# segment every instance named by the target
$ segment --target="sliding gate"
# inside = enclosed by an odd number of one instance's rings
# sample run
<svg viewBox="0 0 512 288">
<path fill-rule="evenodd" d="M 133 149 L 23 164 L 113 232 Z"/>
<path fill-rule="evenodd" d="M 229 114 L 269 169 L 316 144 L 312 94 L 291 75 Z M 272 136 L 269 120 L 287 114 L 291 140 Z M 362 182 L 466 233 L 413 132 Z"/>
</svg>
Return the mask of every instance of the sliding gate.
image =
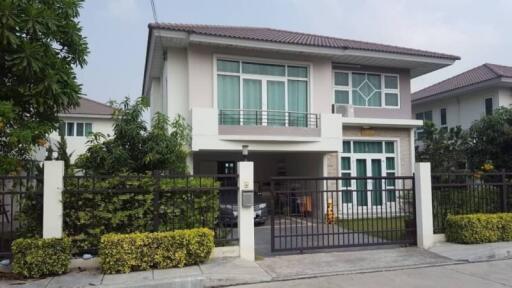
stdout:
<svg viewBox="0 0 512 288">
<path fill-rule="evenodd" d="M 392 177 L 323 177 L 319 178 L 301 177 L 278 177 L 272 178 L 271 185 L 272 198 L 271 221 L 271 252 L 290 251 L 299 251 L 319 249 L 389 245 L 414 245 L 416 241 L 416 232 L 414 178 L 410 176 L 396 176 Z"/>
</svg>

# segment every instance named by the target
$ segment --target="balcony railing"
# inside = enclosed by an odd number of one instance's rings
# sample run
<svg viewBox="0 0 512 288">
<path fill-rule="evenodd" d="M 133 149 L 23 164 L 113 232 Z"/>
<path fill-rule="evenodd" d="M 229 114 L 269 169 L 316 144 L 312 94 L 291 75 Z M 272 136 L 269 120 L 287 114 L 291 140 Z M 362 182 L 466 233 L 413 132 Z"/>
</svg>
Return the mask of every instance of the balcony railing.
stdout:
<svg viewBox="0 0 512 288">
<path fill-rule="evenodd" d="M 272 110 L 257 110 L 247 109 L 243 110 L 231 109 L 219 110 L 219 125 L 232 125 L 255 126 L 282 127 L 316 128 L 319 128 L 319 114 L 301 112 L 280 111 Z"/>
</svg>

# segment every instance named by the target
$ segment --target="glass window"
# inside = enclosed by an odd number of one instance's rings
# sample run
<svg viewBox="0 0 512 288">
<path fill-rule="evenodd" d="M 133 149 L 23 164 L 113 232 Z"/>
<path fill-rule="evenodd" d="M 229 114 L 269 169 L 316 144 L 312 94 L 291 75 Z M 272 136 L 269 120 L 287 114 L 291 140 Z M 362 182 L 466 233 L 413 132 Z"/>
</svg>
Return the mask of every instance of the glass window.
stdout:
<svg viewBox="0 0 512 288">
<path fill-rule="evenodd" d="M 67 127 L 66 136 L 74 136 L 74 122 L 67 122 L 66 125 Z"/>
<path fill-rule="evenodd" d="M 294 66 L 288 66 L 288 77 L 305 78 L 309 77 L 308 76 L 308 71 L 306 67 Z"/>
<path fill-rule="evenodd" d="M 220 73 L 221 72 L 240 73 L 240 64 L 238 61 L 218 60 L 217 61 L 217 69 Z"/>
<path fill-rule="evenodd" d="M 429 121 L 431 122 L 433 121 L 432 112 L 433 111 L 427 111 L 425 112 L 424 113 L 424 119 L 425 121 Z"/>
<path fill-rule="evenodd" d="M 493 99 L 491 98 L 486 98 L 485 101 L 485 115 L 487 116 L 492 115 L 493 111 Z"/>
<path fill-rule="evenodd" d="M 65 122 L 60 122 L 59 125 L 58 132 L 59 136 L 65 136 L 66 132 L 66 126 Z"/>
<path fill-rule="evenodd" d="M 398 102 L 398 94 L 396 93 L 385 93 L 385 105 L 388 106 L 398 107 L 399 103 Z"/>
<path fill-rule="evenodd" d="M 307 85 L 307 81 L 297 80 L 288 80 L 288 96 L 289 126 L 296 127 L 307 127 L 308 96 Z"/>
<path fill-rule="evenodd" d="M 334 75 L 334 81 L 335 86 L 349 86 L 349 74 L 345 72 L 335 72 Z"/>
<path fill-rule="evenodd" d="M 342 194 L 342 201 L 345 205 L 346 204 L 352 203 L 352 191 L 343 191 Z M 351 180 L 349 179 L 343 179 L 342 182 L 342 188 L 350 188 L 351 186 Z M 340 174 L 343 177 L 351 177 L 351 173 L 349 172 L 344 172 Z"/>
<path fill-rule="evenodd" d="M 336 90 L 335 93 L 335 103 L 338 104 L 349 104 L 349 91 L 345 90 Z"/>
<path fill-rule="evenodd" d="M 359 141 L 358 141 L 353 141 L 354 147 L 354 153 L 383 153 L 383 147 L 382 142 Z"/>
<path fill-rule="evenodd" d="M 286 76 L 285 65 L 265 64 L 255 63 L 243 62 L 242 65 L 242 72 L 248 74 L 268 75 L 277 76 Z"/>
<path fill-rule="evenodd" d="M 398 89 L 398 77 L 396 76 L 385 75 L 384 77 L 385 81 L 384 80 L 385 85 L 385 89 Z"/>
<path fill-rule="evenodd" d="M 395 170 L 395 158 L 393 157 L 386 157 L 386 170 Z"/>
<path fill-rule="evenodd" d="M 93 133 L 92 124 L 93 123 L 85 123 L 84 128 L 84 130 L 85 136 L 89 136 Z"/>
<path fill-rule="evenodd" d="M 217 80 L 217 87 L 218 107 L 221 111 L 219 122 L 222 125 L 236 125 L 240 124 L 240 112 L 238 111 L 240 108 L 240 76 L 218 75 Z"/>
<path fill-rule="evenodd" d="M 82 122 L 77 122 L 76 125 L 76 136 L 84 136 L 84 123 Z"/>
<path fill-rule="evenodd" d="M 441 126 L 443 126 L 447 124 L 447 119 L 446 108 L 441 108 L 440 111 L 440 118 Z"/>
<path fill-rule="evenodd" d="M 424 113 L 422 112 L 418 113 L 416 113 L 416 119 L 419 120 L 423 120 L 424 118 Z"/>
<path fill-rule="evenodd" d="M 352 104 L 356 106 L 365 106 L 378 107 L 382 106 L 381 99 L 381 76 L 377 74 L 352 73 L 352 91 L 353 95 Z"/>
<path fill-rule="evenodd" d="M 385 153 L 394 153 L 394 142 L 390 141 L 386 142 L 385 143 Z"/>
<path fill-rule="evenodd" d="M 343 153 L 351 153 L 351 142 L 349 141 L 343 141 Z"/>
<path fill-rule="evenodd" d="M 351 170 L 350 159 L 350 157 L 341 157 L 341 169 L 344 170 Z"/>
</svg>

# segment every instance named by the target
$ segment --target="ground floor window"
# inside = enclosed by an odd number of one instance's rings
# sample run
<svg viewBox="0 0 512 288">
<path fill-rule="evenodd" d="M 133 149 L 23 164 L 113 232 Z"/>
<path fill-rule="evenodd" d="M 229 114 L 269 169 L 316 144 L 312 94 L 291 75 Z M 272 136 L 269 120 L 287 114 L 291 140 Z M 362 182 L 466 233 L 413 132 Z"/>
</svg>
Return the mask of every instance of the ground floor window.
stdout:
<svg viewBox="0 0 512 288">
<path fill-rule="evenodd" d="M 397 141 L 392 141 L 349 140 L 351 141 L 343 141 L 343 149 L 340 160 L 341 172 L 341 177 L 393 177 L 397 175 Z M 396 202 L 396 193 L 393 189 L 397 183 L 392 179 L 346 179 L 341 181 L 342 193 L 342 203 L 360 206 L 380 206 L 387 202 Z"/>
</svg>

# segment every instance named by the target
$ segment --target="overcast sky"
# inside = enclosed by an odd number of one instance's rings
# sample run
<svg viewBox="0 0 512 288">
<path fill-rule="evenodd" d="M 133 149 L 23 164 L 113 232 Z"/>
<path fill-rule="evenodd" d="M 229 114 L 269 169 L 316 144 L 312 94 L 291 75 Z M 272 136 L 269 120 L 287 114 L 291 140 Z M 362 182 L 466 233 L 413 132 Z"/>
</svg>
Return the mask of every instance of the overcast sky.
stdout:
<svg viewBox="0 0 512 288">
<path fill-rule="evenodd" d="M 512 24 L 512 0 L 483 0 L 479 1 L 445 0 L 425 1 L 385 0 L 354 0 L 350 1 L 334 0 L 203 0 L 155 0 L 158 20 L 164 22 L 255 26 L 269 27 L 415 48 L 458 55 L 463 59 L 448 67 L 412 80 L 412 91 L 417 90 L 486 62 L 512 66 L 512 35 L 510 31 Z M 119 100 L 126 96 L 140 97 L 147 40 L 147 25 L 153 18 L 149 0 L 89 0 L 84 4 L 80 19 L 91 50 L 87 66 L 78 72 L 78 78 L 87 97 L 105 102 L 111 99 Z"/>
</svg>

